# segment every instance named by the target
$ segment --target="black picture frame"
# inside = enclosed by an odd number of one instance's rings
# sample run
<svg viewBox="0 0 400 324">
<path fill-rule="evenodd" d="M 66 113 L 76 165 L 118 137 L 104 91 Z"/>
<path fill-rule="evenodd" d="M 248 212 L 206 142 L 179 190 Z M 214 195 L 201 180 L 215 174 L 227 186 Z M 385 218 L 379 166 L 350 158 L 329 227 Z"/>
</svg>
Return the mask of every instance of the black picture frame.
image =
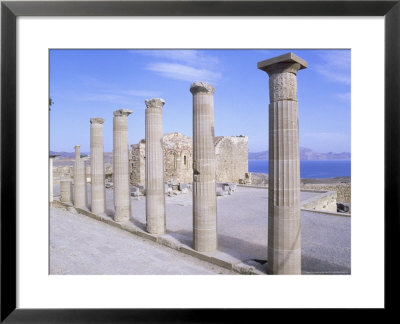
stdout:
<svg viewBox="0 0 400 324">
<path fill-rule="evenodd" d="M 1 322 L 10 323 L 114 323 L 174 322 L 178 323 L 209 322 L 226 322 L 235 319 L 238 311 L 243 312 L 248 315 L 264 317 L 266 310 L 213 310 L 211 314 L 203 310 L 135 309 L 16 309 L 16 206 L 16 162 L 16 130 L 16 17 L 21 16 L 385 16 L 385 185 L 385 310 L 395 310 L 397 306 L 395 294 L 399 283 L 398 267 L 394 266 L 393 258 L 398 259 L 397 239 L 399 235 L 400 195 L 399 187 L 400 179 L 400 143 L 399 139 L 400 119 L 400 1 L 282 1 L 261 0 L 261 1 L 77 1 L 1 1 L 1 8 L 1 296 Z M 378 211 L 382 210 L 382 206 L 370 206 Z M 375 265 L 371 254 L 371 268 Z M 373 69 L 373 61 L 367 68 Z"/>
</svg>

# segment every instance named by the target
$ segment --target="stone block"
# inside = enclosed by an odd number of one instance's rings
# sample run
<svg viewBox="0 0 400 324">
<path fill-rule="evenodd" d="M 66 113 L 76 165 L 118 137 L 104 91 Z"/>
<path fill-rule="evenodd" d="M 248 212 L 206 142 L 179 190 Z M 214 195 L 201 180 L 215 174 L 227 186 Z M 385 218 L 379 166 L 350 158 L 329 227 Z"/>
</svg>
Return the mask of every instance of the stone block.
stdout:
<svg viewBox="0 0 400 324">
<path fill-rule="evenodd" d="M 224 196 L 228 194 L 228 192 L 220 188 L 216 190 L 216 196 Z"/>
</svg>

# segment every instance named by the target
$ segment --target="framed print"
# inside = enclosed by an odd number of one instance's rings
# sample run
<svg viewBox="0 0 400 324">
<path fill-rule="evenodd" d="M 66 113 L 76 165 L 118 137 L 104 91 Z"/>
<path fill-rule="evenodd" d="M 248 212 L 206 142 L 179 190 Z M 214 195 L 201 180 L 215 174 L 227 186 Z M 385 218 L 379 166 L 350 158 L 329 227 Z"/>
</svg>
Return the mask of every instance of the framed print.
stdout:
<svg viewBox="0 0 400 324">
<path fill-rule="evenodd" d="M 147 321 L 224 322 L 239 309 L 250 316 L 264 316 L 268 308 L 378 308 L 393 309 L 395 301 L 390 297 L 398 282 L 393 261 L 397 245 L 399 205 L 399 109 L 400 5 L 398 1 L 67 1 L 2 1 L 1 10 L 1 160 L 1 322 L 142 322 Z M 351 234 L 351 267 L 336 269 L 346 275 L 306 276 L 176 276 L 121 275 L 103 276 L 109 272 L 97 271 L 104 262 L 96 257 L 91 271 L 77 271 L 71 275 L 62 267 L 52 268 L 50 261 L 48 203 L 42 204 L 40 191 L 49 196 L 47 181 L 49 144 L 56 131 L 72 129 L 71 138 L 82 133 L 80 124 L 74 121 L 73 111 L 78 116 L 84 108 L 77 106 L 57 122 L 48 127 L 51 111 L 41 109 L 44 103 L 53 109 L 53 89 L 57 87 L 70 99 L 83 94 L 69 77 L 72 73 L 94 89 L 80 97 L 85 106 L 101 111 L 101 104 L 93 96 L 100 96 L 114 112 L 103 127 L 110 135 L 113 117 L 115 133 L 122 134 L 124 119 L 131 112 L 127 96 L 159 98 L 167 94 L 147 91 L 146 85 L 162 86 L 167 73 L 174 73 L 174 80 L 188 80 L 187 74 L 201 76 L 209 83 L 193 83 L 184 95 L 190 99 L 171 100 L 171 110 L 181 105 L 204 103 L 196 94 L 199 89 L 209 95 L 215 93 L 211 82 L 232 78 L 244 68 L 235 55 L 248 59 L 251 70 L 270 72 L 270 65 L 294 63 L 299 71 L 309 67 L 302 54 L 317 68 L 311 53 L 316 50 L 333 53 L 318 65 L 320 78 L 336 78 L 344 87 L 329 86 L 331 93 L 321 92 L 316 81 L 308 77 L 308 102 L 330 96 L 349 104 L 352 112 L 335 119 L 344 111 L 327 105 L 328 117 L 336 121 L 336 129 L 351 123 L 351 143 L 352 213 L 345 230 Z M 190 180 L 206 169 L 191 156 L 205 154 L 184 136 L 165 128 L 169 150 L 164 152 L 164 173 L 173 179 L 179 163 L 181 173 L 166 187 L 171 197 L 193 189 L 185 184 L 185 170 L 193 169 Z M 140 156 L 140 149 L 154 144 L 136 137 L 131 150 L 138 149 L 137 166 L 132 153 L 130 177 L 138 177 L 132 197 L 140 196 L 144 179 L 140 178 L 140 165 L 152 166 L 150 160 Z M 265 119 L 249 100 L 249 107 L 233 100 L 233 92 L 227 92 L 232 97 L 223 113 L 237 108 L 244 114 L 235 127 L 240 132 L 240 124 Z M 127 89 L 131 76 L 124 79 L 112 94 L 110 82 L 100 84 L 99 80 L 111 79 L 115 70 L 123 71 L 125 66 L 140 83 L 141 89 Z M 267 95 L 267 90 L 258 90 L 253 75 L 247 79 L 243 73 L 235 86 L 248 96 Z M 103 125 L 103 116 L 82 114 L 94 133 Z M 111 71 L 98 78 L 86 75 L 93 63 Z M 270 82 L 270 99 L 279 97 L 280 76 Z M 166 103 L 160 99 L 147 99 L 144 109 L 158 109 Z M 60 195 L 72 196 L 70 181 L 59 182 Z M 234 197 L 234 186 L 224 177 L 219 193 L 229 192 Z M 240 225 L 235 240 L 224 238 L 226 245 L 241 246 Z M 132 67 L 138 62 L 153 74 L 154 79 Z M 76 150 L 75 161 L 84 159 L 89 149 L 82 146 L 82 151 Z M 181 241 L 191 240 L 191 232 L 178 228 Z M 116 203 L 114 219 L 100 219 L 119 228 Z M 203 241 L 199 240 L 186 254 L 196 254 Z M 214 146 L 226 140 L 213 133 Z M 217 60 L 226 60 L 225 69 L 217 70 Z M 337 73 L 343 60 L 347 66 L 346 74 Z M 164 90 L 175 91 L 171 81 L 165 81 Z M 237 184 L 248 185 L 244 172 Z M 238 136 L 235 142 L 238 148 L 246 136 Z M 262 270 L 265 262 L 254 257 L 258 267 Z M 74 195 L 78 187 L 78 173 L 74 177 Z M 202 256 L 218 266 L 218 258 Z M 95 174 L 90 170 L 90 181 L 93 191 Z M 116 193 L 118 184 L 106 180 Z M 321 144 L 325 141 L 326 133 L 319 133 Z M 99 219 L 100 211 L 87 216 Z M 175 122 L 185 122 L 185 116 L 180 116 Z M 106 141 L 103 145 L 109 153 L 110 144 Z M 117 162 L 119 155 L 114 151 L 112 158 Z M 223 121 L 222 113 L 217 111 L 215 115 Z M 288 108 L 297 99 L 290 97 Z M 123 170 L 111 169 L 114 176 Z M 143 232 L 141 238 L 154 239 Z M 242 211 L 244 202 L 234 208 Z M 121 137 L 116 143 L 126 146 Z M 256 52 L 266 56 L 255 59 Z M 60 232 L 68 230 L 66 226 L 60 226 Z M 147 227 L 145 219 L 138 226 Z M 281 92 L 290 95 L 290 88 Z M 135 123 L 136 130 L 144 126 Z M 166 54 L 171 61 L 165 64 Z"/>
</svg>

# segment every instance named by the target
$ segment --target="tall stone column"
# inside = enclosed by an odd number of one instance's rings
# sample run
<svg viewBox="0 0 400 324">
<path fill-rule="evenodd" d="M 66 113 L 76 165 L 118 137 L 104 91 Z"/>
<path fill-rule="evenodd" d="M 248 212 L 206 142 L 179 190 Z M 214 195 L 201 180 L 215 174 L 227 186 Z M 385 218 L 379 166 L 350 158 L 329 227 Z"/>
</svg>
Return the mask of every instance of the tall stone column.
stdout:
<svg viewBox="0 0 400 324">
<path fill-rule="evenodd" d="M 85 172 L 85 168 L 84 161 L 80 157 L 80 147 L 78 144 L 75 148 L 75 152 L 74 173 L 74 206 L 78 208 L 86 208 L 87 206 L 86 180 Z"/>
<path fill-rule="evenodd" d="M 54 199 L 54 193 L 53 195 L 54 189 L 53 171 L 53 160 L 56 155 L 50 155 L 49 158 L 49 195 L 49 199 L 50 205 L 51 207 Z"/>
<path fill-rule="evenodd" d="M 129 164 L 128 124 L 128 117 L 133 111 L 126 109 L 122 109 L 114 111 L 113 126 L 113 172 L 114 194 L 114 205 L 115 209 L 114 220 L 120 222 L 129 220 L 130 216 L 130 187 Z"/>
<path fill-rule="evenodd" d="M 268 200 L 268 255 L 267 272 L 271 274 L 301 274 L 301 245 L 300 192 L 299 140 L 297 90 L 297 74 L 298 70 L 306 68 L 308 64 L 303 60 L 292 53 L 288 53 L 258 63 L 258 69 L 268 72 L 269 78 L 269 95 L 270 99 L 269 110 L 269 177 Z"/>
<path fill-rule="evenodd" d="M 68 179 L 63 179 L 65 180 L 60 180 L 60 201 L 63 202 L 71 203 L 72 193 L 72 180 Z"/>
<path fill-rule="evenodd" d="M 91 151 L 90 155 L 91 163 L 91 209 L 92 213 L 97 214 L 102 214 L 106 212 L 105 205 L 105 186 L 104 163 L 104 145 L 103 128 L 104 118 L 90 118 L 90 147 Z"/>
<path fill-rule="evenodd" d="M 214 137 L 214 108 L 213 95 L 215 91 L 213 86 L 204 82 L 195 82 L 191 85 L 190 90 L 193 95 L 193 233 L 194 249 L 203 252 L 209 252 L 217 249 L 217 213 L 215 171 L 216 167 Z"/>
<path fill-rule="evenodd" d="M 146 157 L 145 164 L 145 171 L 146 175 L 145 179 L 146 183 L 146 225 L 148 233 L 157 234 L 161 234 L 165 233 L 166 227 L 165 205 L 164 186 L 164 165 L 162 140 L 163 136 L 162 117 L 162 107 L 166 104 L 164 100 L 157 98 L 145 100 L 146 107 L 145 134 L 146 143 L 145 150 Z"/>
</svg>

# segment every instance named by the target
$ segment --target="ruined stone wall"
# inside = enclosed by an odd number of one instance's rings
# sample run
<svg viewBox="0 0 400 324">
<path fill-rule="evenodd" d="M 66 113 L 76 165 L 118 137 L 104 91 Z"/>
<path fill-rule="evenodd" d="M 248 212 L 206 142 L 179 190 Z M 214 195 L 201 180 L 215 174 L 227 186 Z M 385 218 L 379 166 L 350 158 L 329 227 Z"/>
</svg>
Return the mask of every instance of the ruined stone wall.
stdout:
<svg viewBox="0 0 400 324">
<path fill-rule="evenodd" d="M 56 166 L 58 167 L 53 167 L 53 177 L 54 181 L 59 181 L 60 179 L 64 179 L 73 178 L 73 166 Z"/>
<path fill-rule="evenodd" d="M 241 179 L 245 179 L 248 172 L 248 136 L 230 136 L 228 137 L 216 137 L 215 141 L 216 163 L 216 182 L 228 182 L 239 183 Z"/>
<path fill-rule="evenodd" d="M 305 201 L 302 201 L 301 205 L 303 205 L 300 207 L 307 209 L 320 210 L 332 212 L 337 212 L 337 195 L 336 191 L 329 191 L 319 196 L 318 199 L 312 198 L 311 198 Z"/>
<path fill-rule="evenodd" d="M 131 150 L 130 161 L 129 166 L 130 164 L 130 180 L 131 184 L 136 185 L 141 184 L 145 184 L 145 141 L 141 140 L 138 144 L 131 145 Z"/>
<path fill-rule="evenodd" d="M 351 204 L 351 184 L 349 183 L 342 183 L 340 184 L 304 184 L 301 188 L 308 189 L 321 190 L 336 191 L 337 193 L 337 202 L 340 202 L 347 203 Z"/>
<path fill-rule="evenodd" d="M 174 180 L 172 181 L 179 182 L 188 183 L 192 182 L 193 175 L 192 164 L 192 139 L 189 137 L 184 135 L 177 132 L 165 134 L 163 138 L 164 158 L 164 171 L 165 181 Z"/>
<path fill-rule="evenodd" d="M 244 136 L 233 136 L 229 137 L 215 137 L 216 161 L 216 180 L 219 182 L 228 182 L 239 183 L 239 179 L 245 179 L 248 168 L 248 137 Z M 192 161 L 192 138 L 177 132 L 165 134 L 163 138 L 164 158 L 164 181 L 166 182 L 171 180 L 175 182 L 191 183 L 193 178 Z M 130 160 L 131 174 L 131 185 L 137 185 L 138 183 L 145 184 L 145 139 L 138 144 L 131 145 L 132 148 Z"/>
</svg>

